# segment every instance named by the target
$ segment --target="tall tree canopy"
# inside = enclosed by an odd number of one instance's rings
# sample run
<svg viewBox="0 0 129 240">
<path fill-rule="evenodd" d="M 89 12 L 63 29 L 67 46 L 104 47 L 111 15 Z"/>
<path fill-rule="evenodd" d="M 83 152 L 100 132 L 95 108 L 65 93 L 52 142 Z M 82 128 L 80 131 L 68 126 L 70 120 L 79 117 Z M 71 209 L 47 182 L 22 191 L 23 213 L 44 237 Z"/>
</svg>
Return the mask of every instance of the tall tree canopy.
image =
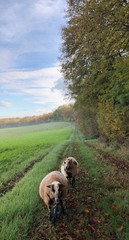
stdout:
<svg viewBox="0 0 129 240">
<path fill-rule="evenodd" d="M 62 37 L 63 41 L 62 50 L 62 71 L 70 93 L 76 100 L 76 105 L 78 109 L 82 107 L 93 113 L 97 120 L 100 133 L 109 139 L 112 138 L 117 139 L 122 138 L 127 136 L 129 132 L 129 0 L 79 0 L 69 0 L 68 2 L 67 16 L 67 26 L 62 29 Z M 83 116 L 82 122 L 87 120 Z"/>
</svg>

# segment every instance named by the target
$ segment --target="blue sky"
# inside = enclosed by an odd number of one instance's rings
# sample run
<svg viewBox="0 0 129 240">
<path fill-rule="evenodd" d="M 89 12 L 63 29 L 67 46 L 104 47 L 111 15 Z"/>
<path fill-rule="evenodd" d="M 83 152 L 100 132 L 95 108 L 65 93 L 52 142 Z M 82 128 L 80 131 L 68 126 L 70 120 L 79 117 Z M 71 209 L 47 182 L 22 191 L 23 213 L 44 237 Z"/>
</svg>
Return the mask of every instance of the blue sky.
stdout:
<svg viewBox="0 0 129 240">
<path fill-rule="evenodd" d="M 0 7 L 0 83 L 0 118 L 13 117 L 19 117 L 37 115 L 53 111 L 59 106 L 65 104 L 69 103 L 69 99 L 65 95 L 66 91 L 63 80 L 63 77 L 60 72 L 60 65 L 59 58 L 61 54 L 60 50 L 62 41 L 61 36 L 61 29 L 65 22 L 66 0 L 5 0 L 1 0 Z"/>
</svg>

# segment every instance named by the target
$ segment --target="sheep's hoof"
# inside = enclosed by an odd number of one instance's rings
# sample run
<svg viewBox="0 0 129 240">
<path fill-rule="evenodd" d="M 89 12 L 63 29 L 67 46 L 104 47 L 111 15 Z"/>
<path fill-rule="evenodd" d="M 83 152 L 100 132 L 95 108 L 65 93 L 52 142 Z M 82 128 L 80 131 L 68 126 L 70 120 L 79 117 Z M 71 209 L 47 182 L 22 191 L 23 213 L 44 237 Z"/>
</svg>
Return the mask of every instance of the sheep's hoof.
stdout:
<svg viewBox="0 0 129 240">
<path fill-rule="evenodd" d="M 56 218 L 54 217 L 50 220 L 51 224 L 55 224 L 56 220 Z"/>
<path fill-rule="evenodd" d="M 53 226 L 55 224 L 55 220 L 51 220 L 50 224 L 51 223 Z"/>
<path fill-rule="evenodd" d="M 64 216 L 64 214 L 60 214 L 59 216 L 59 220 L 60 218 L 62 220 Z"/>
</svg>

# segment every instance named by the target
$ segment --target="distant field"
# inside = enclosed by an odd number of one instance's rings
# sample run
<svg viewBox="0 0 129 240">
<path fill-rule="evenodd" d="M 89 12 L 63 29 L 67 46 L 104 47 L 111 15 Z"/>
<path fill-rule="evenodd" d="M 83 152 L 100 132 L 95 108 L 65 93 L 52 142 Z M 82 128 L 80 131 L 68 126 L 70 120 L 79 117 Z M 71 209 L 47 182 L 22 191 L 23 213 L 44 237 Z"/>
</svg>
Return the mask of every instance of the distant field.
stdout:
<svg viewBox="0 0 129 240">
<path fill-rule="evenodd" d="M 47 130 L 63 128 L 70 127 L 72 126 L 72 124 L 68 122 L 53 122 L 49 123 L 44 123 L 36 125 L 20 127 L 6 128 L 4 128 L 0 129 L 0 139 L 7 138 L 11 136 L 22 135 L 25 133 L 32 132 L 37 132 Z"/>
<path fill-rule="evenodd" d="M 25 168 L 29 165 L 34 161 L 37 161 L 37 159 L 42 158 L 45 154 L 46 150 L 58 143 L 63 141 L 69 138 L 72 132 L 72 128 L 71 128 L 69 123 L 51 123 L 47 124 L 43 124 L 35 126 L 15 128 L 5 129 L 1 129 L 0 132 L 0 186 L 7 181 L 17 174 L 23 172 Z"/>
</svg>

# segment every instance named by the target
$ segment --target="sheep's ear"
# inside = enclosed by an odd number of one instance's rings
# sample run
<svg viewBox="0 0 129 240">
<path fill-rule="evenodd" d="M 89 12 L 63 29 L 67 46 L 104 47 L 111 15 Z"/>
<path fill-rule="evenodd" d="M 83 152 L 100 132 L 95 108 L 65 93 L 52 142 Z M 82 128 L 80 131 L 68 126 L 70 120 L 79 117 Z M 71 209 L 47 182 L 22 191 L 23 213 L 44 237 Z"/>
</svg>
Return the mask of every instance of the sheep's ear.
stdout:
<svg viewBox="0 0 129 240">
<path fill-rule="evenodd" d="M 74 165 L 77 165 L 77 162 L 75 161 L 73 161 Z"/>
<path fill-rule="evenodd" d="M 63 162 L 65 165 L 66 163 L 66 159 L 68 158 L 65 158 Z"/>
</svg>

